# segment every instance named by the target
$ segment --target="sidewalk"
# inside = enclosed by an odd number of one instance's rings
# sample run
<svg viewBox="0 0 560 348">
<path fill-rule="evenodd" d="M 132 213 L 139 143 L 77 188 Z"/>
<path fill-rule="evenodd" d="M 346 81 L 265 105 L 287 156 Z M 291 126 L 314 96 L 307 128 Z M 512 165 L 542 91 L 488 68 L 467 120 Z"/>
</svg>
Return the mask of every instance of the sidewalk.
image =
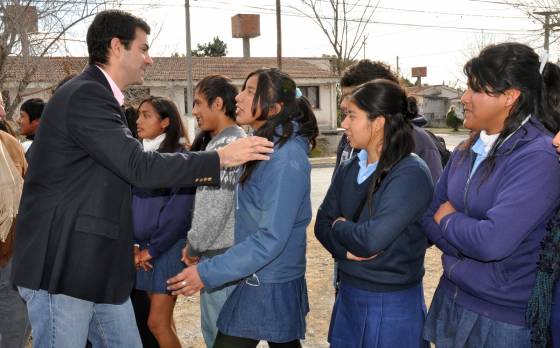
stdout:
<svg viewBox="0 0 560 348">
<path fill-rule="evenodd" d="M 336 162 L 336 157 L 332 156 L 334 157 L 318 157 L 310 158 L 310 163 L 311 161 L 312 168 L 319 168 L 334 167 L 334 166 Z"/>
</svg>

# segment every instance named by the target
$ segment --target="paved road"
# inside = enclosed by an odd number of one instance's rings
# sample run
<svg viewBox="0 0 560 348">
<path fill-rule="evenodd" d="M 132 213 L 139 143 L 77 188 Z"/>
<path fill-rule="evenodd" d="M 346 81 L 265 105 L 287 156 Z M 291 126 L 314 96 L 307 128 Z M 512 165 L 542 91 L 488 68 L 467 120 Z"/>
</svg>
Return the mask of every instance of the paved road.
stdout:
<svg viewBox="0 0 560 348">
<path fill-rule="evenodd" d="M 465 132 L 451 133 L 438 133 L 436 132 L 435 134 L 444 138 L 446 142 L 446 145 L 449 150 L 453 150 L 459 143 L 468 138 L 468 134 L 464 133 Z"/>
</svg>

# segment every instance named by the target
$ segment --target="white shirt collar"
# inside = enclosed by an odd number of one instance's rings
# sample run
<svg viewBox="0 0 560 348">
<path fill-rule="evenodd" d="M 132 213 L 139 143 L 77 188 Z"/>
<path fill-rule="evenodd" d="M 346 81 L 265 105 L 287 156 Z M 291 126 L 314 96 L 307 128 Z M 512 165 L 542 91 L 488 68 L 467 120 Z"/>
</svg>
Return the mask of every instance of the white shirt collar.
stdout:
<svg viewBox="0 0 560 348">
<path fill-rule="evenodd" d="M 161 144 L 165 139 L 166 137 L 166 133 L 162 133 L 155 138 L 153 139 L 144 139 L 142 140 L 143 146 L 145 152 L 152 151 L 157 151 L 159 148 Z"/>
</svg>

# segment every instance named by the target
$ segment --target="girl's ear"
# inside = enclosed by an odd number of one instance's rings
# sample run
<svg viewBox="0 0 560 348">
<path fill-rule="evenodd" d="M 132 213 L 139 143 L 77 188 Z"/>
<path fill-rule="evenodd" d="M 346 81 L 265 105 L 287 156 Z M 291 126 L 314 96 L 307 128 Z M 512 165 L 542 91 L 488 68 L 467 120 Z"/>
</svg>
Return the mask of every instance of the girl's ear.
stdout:
<svg viewBox="0 0 560 348">
<path fill-rule="evenodd" d="M 375 118 L 372 123 L 373 128 L 376 132 L 384 129 L 385 121 L 386 123 L 385 117 L 381 116 Z"/>
<path fill-rule="evenodd" d="M 504 94 L 506 98 L 505 102 L 505 106 L 509 107 L 514 105 L 515 101 L 516 102 L 520 95 L 520 90 L 514 88 L 510 88 L 504 92 Z"/>
<path fill-rule="evenodd" d="M 165 129 L 169 127 L 170 123 L 170 121 L 169 117 L 167 117 L 162 120 L 161 120 L 160 124 L 163 130 L 164 129 Z"/>
<path fill-rule="evenodd" d="M 282 108 L 282 104 L 280 103 L 275 103 L 271 105 L 269 109 L 269 116 L 274 116 L 280 113 L 280 112 Z"/>
</svg>

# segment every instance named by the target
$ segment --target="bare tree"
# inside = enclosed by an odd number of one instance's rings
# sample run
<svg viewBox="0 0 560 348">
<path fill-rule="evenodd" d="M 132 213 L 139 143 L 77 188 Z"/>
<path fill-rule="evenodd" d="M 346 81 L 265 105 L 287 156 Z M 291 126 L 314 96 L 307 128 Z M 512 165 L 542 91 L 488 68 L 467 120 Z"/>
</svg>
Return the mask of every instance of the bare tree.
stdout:
<svg viewBox="0 0 560 348">
<path fill-rule="evenodd" d="M 341 75 L 342 71 L 357 57 L 362 46 L 365 29 L 371 20 L 380 0 L 375 1 L 369 0 L 365 4 L 361 4 L 356 0 L 302 0 L 303 10 L 290 5 L 290 8 L 294 9 L 311 19 L 316 23 L 328 39 L 335 53 L 335 57 L 336 64 L 335 69 L 337 74 Z"/>
<path fill-rule="evenodd" d="M 545 37 L 544 41 L 545 45 L 557 43 L 560 38 L 560 0 L 506 0 L 505 3 L 506 3 L 532 18 L 536 22 L 540 23 L 543 27 L 543 33 L 540 37 Z M 545 13 L 549 13 L 546 16 Z"/>
<path fill-rule="evenodd" d="M 70 30 L 86 19 L 109 7 L 120 5 L 118 0 L 80 0 L 76 1 L 62 0 L 0 0 L 0 90 L 5 100 L 7 116 L 11 119 L 16 108 L 22 100 L 23 93 L 31 81 L 39 66 L 40 59 L 61 50 L 67 42 L 67 36 Z M 19 59 L 19 64 L 14 63 Z"/>
</svg>

